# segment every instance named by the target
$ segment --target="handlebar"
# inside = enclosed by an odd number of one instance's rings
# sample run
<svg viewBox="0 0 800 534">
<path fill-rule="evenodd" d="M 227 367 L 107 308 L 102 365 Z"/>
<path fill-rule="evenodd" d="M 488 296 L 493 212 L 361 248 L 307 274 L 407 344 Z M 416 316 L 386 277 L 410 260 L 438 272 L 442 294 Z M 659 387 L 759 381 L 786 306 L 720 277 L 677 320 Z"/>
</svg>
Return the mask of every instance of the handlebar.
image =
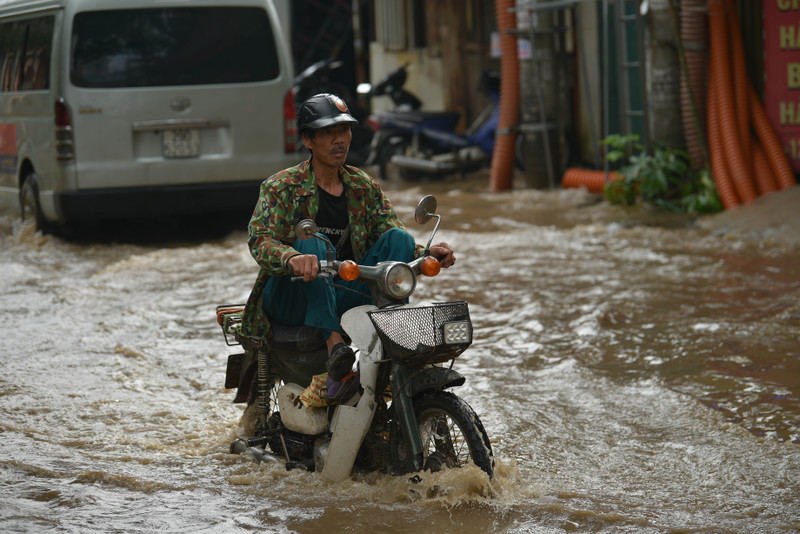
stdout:
<svg viewBox="0 0 800 534">
<path fill-rule="evenodd" d="M 339 268 L 343 262 L 342 261 L 334 260 L 332 265 L 323 265 L 323 262 L 318 261 L 319 270 L 315 278 L 334 278 L 338 273 Z M 302 276 L 291 276 L 290 282 L 304 281 L 304 277 Z M 288 274 L 293 275 L 293 269 L 291 265 L 287 263 Z M 330 263 L 326 261 L 325 263 Z"/>
<path fill-rule="evenodd" d="M 360 266 L 350 260 L 343 261 L 335 260 L 335 252 L 329 241 L 317 234 L 318 227 L 315 221 L 308 219 L 300 220 L 295 227 L 295 233 L 298 239 L 304 240 L 314 238 L 320 239 L 326 243 L 327 254 L 324 262 L 317 259 L 319 267 L 316 277 L 332 279 L 337 276 L 344 281 L 361 281 L 369 287 L 372 299 L 377 307 L 403 303 L 415 290 L 417 277 L 421 275 L 430 276 L 438 275 L 442 267 L 437 258 L 430 255 L 431 243 L 441 220 L 440 216 L 436 213 L 436 199 L 428 194 L 419 203 L 415 212 L 415 221 L 422 225 L 435 217 L 437 221 L 425 249 L 425 255 L 410 262 L 389 261 L 380 263 L 374 266 Z M 305 279 L 301 276 L 292 276 L 294 273 L 290 263 L 287 267 L 292 282 Z M 338 285 L 342 288 L 360 293 L 352 288 Z"/>
<path fill-rule="evenodd" d="M 361 266 L 350 260 L 343 261 L 335 260 L 321 264 L 320 270 L 316 277 L 332 279 L 338 276 L 341 280 L 348 281 L 358 280 L 366 284 L 370 290 L 370 296 L 375 304 L 381 308 L 389 305 L 402 303 L 415 291 L 417 278 L 421 275 L 430 276 L 435 276 L 441 271 L 441 265 L 435 257 L 428 255 L 414 260 L 408 263 L 396 261 L 382 262 L 374 266 Z M 293 276 L 291 282 L 303 280 L 303 276 Z M 346 286 L 337 286 L 352 291 L 362 293 Z"/>
<path fill-rule="evenodd" d="M 322 271 L 318 272 L 315 278 L 331 278 L 335 275 L 325 272 Z M 305 277 L 301 276 L 294 276 L 290 278 L 291 282 L 303 281 Z"/>
</svg>

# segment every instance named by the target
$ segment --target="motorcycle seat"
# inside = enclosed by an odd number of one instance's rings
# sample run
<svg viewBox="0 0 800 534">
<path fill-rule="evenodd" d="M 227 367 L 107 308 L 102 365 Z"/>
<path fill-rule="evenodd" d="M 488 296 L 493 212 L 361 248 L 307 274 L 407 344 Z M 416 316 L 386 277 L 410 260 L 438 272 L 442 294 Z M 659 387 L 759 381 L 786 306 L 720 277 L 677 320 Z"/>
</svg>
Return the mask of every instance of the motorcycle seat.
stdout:
<svg viewBox="0 0 800 534">
<path fill-rule="evenodd" d="M 325 346 L 325 341 L 321 331 L 317 328 L 305 325 L 296 326 L 283 324 L 270 318 L 270 322 L 272 329 L 272 335 L 268 343 L 275 349 L 294 352 L 308 352 Z"/>
<path fill-rule="evenodd" d="M 428 128 L 422 128 L 421 133 L 424 136 L 434 141 L 438 146 L 453 148 L 463 148 L 473 145 L 474 143 L 471 139 L 457 134 Z"/>
<path fill-rule="evenodd" d="M 457 111 L 432 111 L 410 110 L 404 110 L 400 111 L 389 111 L 382 113 L 385 119 L 397 121 L 407 121 L 427 127 L 450 131 L 454 130 L 460 118 L 460 113 Z"/>
</svg>

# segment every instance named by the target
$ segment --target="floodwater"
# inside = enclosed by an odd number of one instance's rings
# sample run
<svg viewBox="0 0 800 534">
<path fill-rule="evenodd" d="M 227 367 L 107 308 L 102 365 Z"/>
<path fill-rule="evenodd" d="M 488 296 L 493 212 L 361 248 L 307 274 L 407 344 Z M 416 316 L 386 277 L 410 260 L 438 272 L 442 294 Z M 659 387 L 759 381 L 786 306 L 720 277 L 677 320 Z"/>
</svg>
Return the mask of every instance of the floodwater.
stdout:
<svg viewBox="0 0 800 534">
<path fill-rule="evenodd" d="M 480 415 L 492 441 L 499 468 L 491 483 L 477 468 L 423 475 L 416 484 L 405 477 L 369 476 L 333 485 L 314 475 L 227 454 L 229 443 L 240 431 L 241 406 L 232 404 L 233 392 L 223 389 L 227 348 L 214 319 L 215 305 L 244 301 L 257 272 L 240 229 L 217 234 L 121 231 L 115 242 L 92 238 L 72 241 L 36 234 L 9 216 L 0 216 L 0 318 L 3 373 L 0 377 L 0 532 L 383 532 L 387 533 L 650 532 L 786 532 L 800 529 L 800 245 L 795 224 L 788 230 L 760 229 L 757 213 L 743 209 L 734 218 L 746 232 L 732 231 L 719 216 L 698 222 L 685 217 L 611 207 L 580 191 L 487 193 L 485 179 L 386 188 L 418 240 L 426 241 L 428 228 L 414 227 L 412 210 L 422 194 L 436 193 L 443 220 L 438 237 L 456 247 L 457 265 L 419 286 L 420 299 L 468 299 L 475 329 L 475 343 L 455 364 L 468 382 L 457 391 Z M 783 213 L 797 219 L 795 201 Z"/>
</svg>

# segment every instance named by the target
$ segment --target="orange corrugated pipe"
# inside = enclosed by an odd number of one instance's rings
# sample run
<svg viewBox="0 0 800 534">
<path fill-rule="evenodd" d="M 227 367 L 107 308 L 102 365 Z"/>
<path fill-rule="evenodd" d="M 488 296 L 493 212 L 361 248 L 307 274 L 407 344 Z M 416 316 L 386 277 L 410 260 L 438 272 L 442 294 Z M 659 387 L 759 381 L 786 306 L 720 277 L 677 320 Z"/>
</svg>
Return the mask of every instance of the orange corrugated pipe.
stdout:
<svg viewBox="0 0 800 534">
<path fill-rule="evenodd" d="M 748 91 L 750 101 L 754 127 L 759 140 L 768 159 L 779 188 L 786 189 L 795 185 L 796 181 L 783 148 L 768 118 L 760 100 L 751 84 Z"/>
<path fill-rule="evenodd" d="M 757 141 L 752 141 L 753 151 L 753 159 L 756 184 L 759 195 L 763 195 L 779 190 L 775 181 L 773 172 L 767 157 L 761 146 Z"/>
<path fill-rule="evenodd" d="M 740 200 L 744 204 L 758 197 L 744 157 L 739 135 L 733 92 L 731 68 L 727 52 L 729 40 L 725 0 L 709 0 L 709 21 L 711 37 L 711 53 L 710 72 L 716 80 L 709 92 L 709 98 L 716 100 L 717 104 L 716 108 L 719 134 L 725 154 L 725 160 L 730 164 L 730 176 Z M 747 86 L 736 88 L 742 91 L 747 91 Z"/>
<path fill-rule="evenodd" d="M 706 159 L 701 125 L 705 124 L 705 108 L 707 67 L 706 66 L 708 29 L 705 8 L 705 0 L 680 0 L 680 39 L 684 43 L 683 54 L 685 59 L 686 71 L 681 77 L 680 92 L 682 124 L 688 152 L 693 170 L 704 168 Z"/>
<path fill-rule="evenodd" d="M 749 98 L 747 88 L 750 84 L 746 70 L 746 63 L 738 16 L 733 0 L 725 0 L 725 8 L 727 13 L 728 31 L 733 73 L 733 82 L 735 102 L 735 114 L 737 122 L 739 139 L 746 168 L 749 176 L 753 176 L 752 138 L 750 132 Z"/>
<path fill-rule="evenodd" d="M 514 158 L 516 131 L 519 116 L 520 100 L 519 61 L 518 57 L 517 38 L 508 31 L 516 28 L 516 13 L 511 11 L 515 4 L 515 0 L 495 0 L 497 23 L 501 46 L 501 82 L 500 111 L 497 131 L 502 133 L 497 134 L 491 167 L 490 190 L 495 192 L 511 189 L 513 182 Z"/>
<path fill-rule="evenodd" d="M 606 175 L 604 171 L 575 168 L 568 168 L 565 172 L 562 178 L 562 188 L 573 188 L 586 187 L 590 192 L 601 194 L 604 192 L 604 188 L 606 181 Z M 609 182 L 620 180 L 625 177 L 615 171 L 609 172 Z"/>
<path fill-rule="evenodd" d="M 740 203 L 729 174 L 719 129 L 720 127 L 718 119 L 717 99 L 713 97 L 718 82 L 714 70 L 710 70 L 708 86 L 709 96 L 706 103 L 707 111 L 707 135 L 709 147 L 709 154 L 713 179 L 717 187 L 724 208 L 728 209 L 738 206 Z"/>
</svg>

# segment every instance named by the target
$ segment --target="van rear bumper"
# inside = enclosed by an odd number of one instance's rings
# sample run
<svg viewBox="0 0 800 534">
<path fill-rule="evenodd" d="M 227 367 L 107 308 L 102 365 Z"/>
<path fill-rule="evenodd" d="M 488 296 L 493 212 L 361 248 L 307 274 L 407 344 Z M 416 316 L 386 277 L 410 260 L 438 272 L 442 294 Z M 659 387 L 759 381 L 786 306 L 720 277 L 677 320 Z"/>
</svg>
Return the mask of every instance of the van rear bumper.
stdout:
<svg viewBox="0 0 800 534">
<path fill-rule="evenodd" d="M 97 219 L 113 219 L 168 216 L 206 213 L 237 212 L 250 213 L 256 204 L 262 180 L 255 181 L 177 186 L 165 186 L 54 192 L 54 198 L 60 222 L 65 223 L 75 221 Z"/>
</svg>

